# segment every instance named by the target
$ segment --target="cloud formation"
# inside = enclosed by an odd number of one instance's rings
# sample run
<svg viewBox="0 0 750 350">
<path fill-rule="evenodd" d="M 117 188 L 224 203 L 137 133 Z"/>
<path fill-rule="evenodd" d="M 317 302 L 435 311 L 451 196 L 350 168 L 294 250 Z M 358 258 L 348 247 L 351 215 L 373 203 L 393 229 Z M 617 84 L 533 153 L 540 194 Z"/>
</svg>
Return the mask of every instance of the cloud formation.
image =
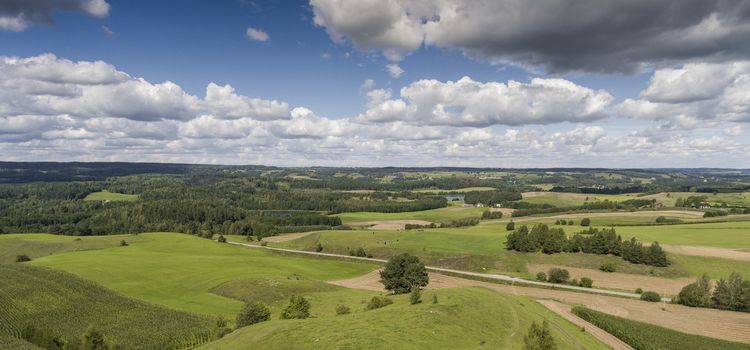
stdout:
<svg viewBox="0 0 750 350">
<path fill-rule="evenodd" d="M 339 44 L 349 40 L 359 50 L 382 52 L 389 60 L 396 61 L 423 45 L 462 50 L 466 55 L 491 61 L 527 66 L 542 67 L 551 72 L 583 71 L 636 73 L 649 63 L 669 63 L 697 59 L 723 61 L 746 57 L 750 52 L 750 3 L 739 1 L 713 0 L 595 0 L 572 1 L 561 0 L 539 1 L 495 0 L 462 1 L 458 0 L 363 0 L 357 1 L 335 0 L 310 0 L 316 24 L 324 28 L 332 39 Z"/>
<path fill-rule="evenodd" d="M 60 11 L 78 12 L 97 17 L 104 17 L 109 14 L 110 6 L 105 0 L 5 0 L 0 3 L 0 30 L 19 32 L 28 28 L 32 23 L 45 24 L 49 24 L 54 22 L 54 13 Z"/>
<path fill-rule="evenodd" d="M 390 90 L 377 89 L 374 81 L 366 80 L 360 89 L 367 100 L 364 113 L 349 118 L 333 119 L 320 116 L 304 106 L 290 106 L 287 102 L 244 96 L 229 85 L 207 84 L 205 97 L 191 95 L 172 82 L 154 83 L 128 74 L 105 62 L 70 61 L 50 54 L 26 58 L 0 57 L 0 149 L 4 160 L 162 161 L 167 162 L 290 165 L 386 166 L 479 166 L 500 167 L 599 166 L 617 164 L 632 166 L 677 166 L 694 165 L 695 158 L 706 159 L 701 165 L 749 165 L 746 155 L 750 148 L 740 137 L 745 130 L 731 123 L 718 122 L 714 132 L 696 135 L 687 130 L 654 127 L 624 134 L 612 131 L 598 121 L 608 117 L 612 97 L 605 91 L 594 90 L 563 79 L 533 79 L 529 82 L 479 82 L 467 77 L 456 81 L 420 80 L 404 86 L 395 98 Z M 740 83 L 738 77 L 721 90 L 724 98 L 735 98 L 730 87 Z M 658 74 L 652 83 L 659 86 L 668 74 Z M 658 88 L 649 89 L 644 95 L 660 96 Z M 687 100 L 669 95 L 668 99 Z M 707 99 L 695 96 L 699 103 Z"/>
<path fill-rule="evenodd" d="M 264 31 L 260 29 L 249 27 L 248 27 L 246 31 L 246 36 L 250 39 L 256 41 L 265 42 L 270 40 L 270 36 Z"/>
</svg>

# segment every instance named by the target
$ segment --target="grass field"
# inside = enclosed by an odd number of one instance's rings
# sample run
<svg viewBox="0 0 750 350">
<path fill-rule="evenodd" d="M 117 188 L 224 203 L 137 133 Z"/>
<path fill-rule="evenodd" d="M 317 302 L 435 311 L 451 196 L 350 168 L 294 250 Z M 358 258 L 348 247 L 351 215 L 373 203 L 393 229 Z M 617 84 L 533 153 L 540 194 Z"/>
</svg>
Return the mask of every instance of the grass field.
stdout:
<svg viewBox="0 0 750 350">
<path fill-rule="evenodd" d="M 462 288 L 423 292 L 424 303 L 416 305 L 409 304 L 407 295 L 392 297 L 394 304 L 376 310 L 364 311 L 364 305 L 354 299 L 348 303 L 353 313 L 339 316 L 331 315 L 304 320 L 281 320 L 277 319 L 240 329 L 220 340 L 200 348 L 204 350 L 214 349 L 337 349 L 514 349 L 523 347 L 523 339 L 532 321 L 550 320 L 552 333 L 558 344 L 558 349 L 607 349 L 591 336 L 530 299 L 503 294 L 480 288 Z M 431 294 L 436 292 L 440 303 L 432 305 Z"/>
<path fill-rule="evenodd" d="M 389 220 L 422 220 L 432 222 L 447 222 L 453 220 L 470 217 L 481 217 L 482 213 L 489 208 L 466 207 L 462 207 L 463 202 L 452 201 L 449 207 L 413 212 L 386 213 L 374 212 L 357 212 L 334 214 L 340 217 L 343 223 Z"/>
<path fill-rule="evenodd" d="M 708 202 L 712 204 L 719 203 L 726 203 L 731 206 L 750 206 L 750 192 L 730 193 L 718 193 L 715 195 L 711 193 L 681 192 L 663 192 L 654 194 L 644 195 L 639 193 L 615 195 L 597 194 L 581 194 L 552 192 L 548 192 L 531 197 L 524 196 L 524 201 L 539 204 L 549 204 L 559 206 L 573 206 L 580 205 L 586 202 L 602 201 L 606 200 L 613 201 L 623 201 L 633 199 L 654 199 L 666 206 L 670 207 L 675 205 L 677 198 L 681 198 L 685 199 L 691 196 L 706 196 Z"/>
<path fill-rule="evenodd" d="M 0 266 L 0 310 L 0 333 L 19 336 L 23 329 L 29 326 L 61 336 L 69 342 L 76 342 L 86 331 L 88 327 L 93 325 L 103 334 L 108 342 L 129 349 L 172 349 L 182 347 L 192 339 L 203 337 L 207 339 L 215 323 L 213 319 L 195 314 L 177 311 L 125 297 L 91 282 L 70 274 L 50 269 L 13 263 Z"/>
<path fill-rule="evenodd" d="M 464 187 L 466 188 L 452 189 L 422 189 L 416 190 L 413 192 L 430 193 L 441 193 L 452 192 L 459 193 L 477 191 L 489 191 L 496 190 L 496 188 L 490 187 Z"/>
<path fill-rule="evenodd" d="M 146 242 L 152 240 L 148 237 L 143 235 L 128 235 L 94 236 L 79 237 L 44 234 L 2 234 L 0 237 L 0 263 L 5 263 L 14 262 L 17 255 L 25 254 L 34 259 L 53 254 L 76 251 L 91 250 L 119 247 L 121 239 L 129 243 Z"/>
<path fill-rule="evenodd" d="M 138 195 L 134 195 L 117 193 L 110 192 L 106 190 L 101 190 L 103 191 L 91 193 L 84 198 L 84 201 L 134 201 L 138 199 Z"/>
<path fill-rule="evenodd" d="M 117 247 L 53 255 L 33 260 L 32 264 L 61 269 L 97 282 L 108 288 L 138 299 L 182 310 L 215 315 L 233 319 L 243 304 L 239 301 L 224 297 L 211 292 L 213 288 L 229 281 L 240 279 L 264 279 L 268 280 L 298 276 L 311 280 L 342 279 L 360 275 L 372 270 L 374 266 L 361 263 L 353 263 L 286 256 L 221 244 L 188 235 L 171 233 L 148 233 L 137 236 L 148 240 L 133 243 L 126 247 Z"/>
</svg>

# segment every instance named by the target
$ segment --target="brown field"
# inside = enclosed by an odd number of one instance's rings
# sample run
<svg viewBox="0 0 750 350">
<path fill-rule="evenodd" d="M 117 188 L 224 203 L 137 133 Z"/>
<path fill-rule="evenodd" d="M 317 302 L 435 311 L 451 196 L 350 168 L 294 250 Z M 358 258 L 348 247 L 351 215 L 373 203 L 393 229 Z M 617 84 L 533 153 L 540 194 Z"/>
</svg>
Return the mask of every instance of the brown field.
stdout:
<svg viewBox="0 0 750 350">
<path fill-rule="evenodd" d="M 297 239 L 308 235 L 318 231 L 311 231 L 309 232 L 304 232 L 292 233 L 282 234 L 275 236 L 265 237 L 261 240 L 273 243 L 278 243 L 285 242 Z"/>
<path fill-rule="evenodd" d="M 539 272 L 545 272 L 554 267 L 564 268 L 570 272 L 570 278 L 579 280 L 583 277 L 588 277 L 592 279 L 595 287 L 600 288 L 614 289 L 632 292 L 637 288 L 654 291 L 660 294 L 675 295 L 679 293 L 682 287 L 695 281 L 695 278 L 684 278 L 672 279 L 622 273 L 614 272 L 610 273 L 592 269 L 579 268 L 546 264 L 527 264 L 528 271 L 534 275 Z"/>
<path fill-rule="evenodd" d="M 714 257 L 733 260 L 750 261 L 750 252 L 746 251 L 727 248 L 693 246 L 673 245 L 661 245 L 664 250 L 671 253 L 683 255 L 701 256 L 708 257 Z"/>
<path fill-rule="evenodd" d="M 421 220 L 381 220 L 379 221 L 374 221 L 358 222 L 346 223 L 350 226 L 366 227 L 372 230 L 403 230 L 406 224 L 411 224 L 428 225 L 432 222 Z"/>
<path fill-rule="evenodd" d="M 615 350 L 634 350 L 631 346 L 616 337 L 581 318 L 571 312 L 572 306 L 551 300 L 535 300 L 538 302 L 572 323 L 585 329 L 585 331 L 592 335 Z"/>
<path fill-rule="evenodd" d="M 473 286 L 479 286 L 506 293 L 528 296 L 535 299 L 553 300 L 570 305 L 583 305 L 591 309 L 634 320 L 652 324 L 686 333 L 746 343 L 750 343 L 750 313 L 745 313 L 702 308 L 692 308 L 679 305 L 647 302 L 631 299 L 600 295 L 542 288 L 523 287 L 478 281 L 443 275 L 430 272 L 430 283 L 427 287 L 432 289 Z M 365 275 L 351 279 L 331 282 L 340 286 L 378 291 L 383 291 L 383 287 L 379 282 L 379 276 L 377 270 Z"/>
</svg>

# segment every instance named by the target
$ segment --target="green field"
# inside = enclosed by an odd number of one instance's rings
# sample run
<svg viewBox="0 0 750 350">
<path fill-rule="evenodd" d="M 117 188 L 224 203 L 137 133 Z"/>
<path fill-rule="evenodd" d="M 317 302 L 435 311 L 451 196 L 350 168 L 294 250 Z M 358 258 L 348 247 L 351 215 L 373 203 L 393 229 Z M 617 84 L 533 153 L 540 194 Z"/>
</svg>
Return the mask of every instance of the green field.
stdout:
<svg viewBox="0 0 750 350">
<path fill-rule="evenodd" d="M 117 193 L 110 192 L 106 190 L 101 190 L 103 191 L 91 193 L 84 198 L 84 201 L 134 201 L 138 199 L 138 195 L 125 194 Z"/>
<path fill-rule="evenodd" d="M 466 188 L 450 189 L 424 189 L 416 190 L 413 192 L 428 193 L 445 193 L 449 192 L 460 193 L 476 191 L 489 191 L 496 190 L 496 188 L 490 187 L 464 187 Z"/>
<path fill-rule="evenodd" d="M 488 208 L 466 207 L 462 207 L 463 202 L 455 201 L 450 203 L 449 207 L 436 209 L 412 212 L 385 213 L 375 212 L 354 212 L 335 214 L 340 217 L 343 223 L 389 220 L 422 220 L 432 222 L 447 222 L 453 220 L 470 217 L 481 217 L 482 213 Z"/>
<path fill-rule="evenodd" d="M 189 235 L 170 233 L 146 233 L 138 236 L 149 240 L 131 243 L 128 247 L 117 247 L 53 255 L 33 260 L 32 264 L 61 269 L 97 282 L 108 288 L 138 299 L 171 307 L 175 309 L 222 316 L 232 320 L 242 306 L 241 302 L 212 293 L 211 289 L 231 280 L 242 279 L 282 279 L 293 275 L 313 280 L 327 280 L 354 277 L 371 271 L 375 266 L 361 263 L 352 263 L 277 255 L 268 252 L 221 244 Z"/>
<path fill-rule="evenodd" d="M 203 337 L 207 339 L 215 323 L 213 319 L 195 314 L 177 311 L 125 297 L 93 283 L 70 274 L 50 269 L 15 263 L 0 265 L 0 310 L 0 334 L 20 336 L 22 330 L 28 326 L 47 331 L 64 338 L 69 342 L 76 342 L 86 331 L 89 326 L 94 326 L 103 333 L 107 342 L 129 349 L 165 349 L 182 347 L 192 339 Z"/>
<path fill-rule="evenodd" d="M 121 240 L 131 243 L 152 241 L 152 239 L 143 235 L 127 235 L 93 236 L 79 237 L 58 235 L 42 234 L 2 234 L 0 238 L 0 263 L 5 263 L 14 262 L 17 255 L 25 254 L 34 259 L 53 254 L 76 251 L 91 250 L 119 247 Z"/>
<path fill-rule="evenodd" d="M 523 347 L 523 338 L 532 321 L 550 320 L 552 333 L 560 349 L 607 349 L 588 334 L 528 298 L 503 294 L 480 288 L 463 288 L 424 292 L 424 303 L 410 306 L 407 295 L 391 297 L 396 303 L 377 310 L 365 311 L 363 303 L 352 301 L 348 304 L 352 310 L 352 314 L 337 316 L 333 314 L 306 320 L 281 320 L 277 319 L 240 329 L 220 340 L 200 348 L 204 350 L 217 349 L 339 349 L 515 349 Z M 431 304 L 431 293 L 438 293 L 439 304 Z"/>
</svg>

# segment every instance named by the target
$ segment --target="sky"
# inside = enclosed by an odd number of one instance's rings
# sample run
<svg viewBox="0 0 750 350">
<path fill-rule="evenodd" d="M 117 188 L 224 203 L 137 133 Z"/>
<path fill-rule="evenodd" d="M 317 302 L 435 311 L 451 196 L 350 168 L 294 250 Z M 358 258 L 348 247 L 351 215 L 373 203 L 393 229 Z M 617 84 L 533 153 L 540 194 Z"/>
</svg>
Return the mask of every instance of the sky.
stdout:
<svg viewBox="0 0 750 350">
<path fill-rule="evenodd" d="M 119 161 L 300 166 L 365 166 L 584 167 L 634 168 L 691 167 L 750 168 L 750 2 L 722 0 L 399 0 L 316 0 L 302 1 L 202 0 L 0 0 L 0 161 Z"/>
</svg>

